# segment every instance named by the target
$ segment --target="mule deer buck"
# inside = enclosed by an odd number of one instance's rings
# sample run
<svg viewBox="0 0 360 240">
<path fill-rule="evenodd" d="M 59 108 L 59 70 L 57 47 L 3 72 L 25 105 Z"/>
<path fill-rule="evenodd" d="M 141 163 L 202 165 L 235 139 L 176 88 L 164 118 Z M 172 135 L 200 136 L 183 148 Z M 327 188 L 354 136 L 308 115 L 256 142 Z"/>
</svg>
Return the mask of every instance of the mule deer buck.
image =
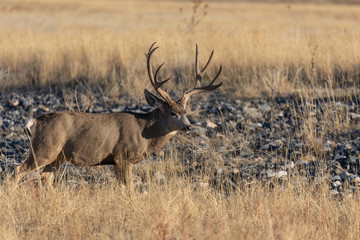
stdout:
<svg viewBox="0 0 360 240">
<path fill-rule="evenodd" d="M 103 114 L 76 112 L 57 112 L 45 114 L 40 117 L 29 122 L 25 129 L 32 137 L 30 149 L 27 160 L 15 168 L 15 180 L 17 184 L 28 172 L 45 166 L 41 174 L 41 178 L 45 185 L 52 185 L 55 173 L 63 161 L 67 161 L 79 166 L 114 165 L 115 175 L 119 182 L 126 184 L 130 184 L 132 180 L 132 166 L 140 161 L 150 154 L 158 150 L 165 144 L 179 131 L 189 131 L 191 126 L 186 116 L 185 108 L 189 98 L 195 94 L 213 90 L 220 87 L 222 83 L 214 84 L 221 72 L 221 67 L 213 80 L 207 86 L 201 87 L 200 85 L 204 75 L 212 59 L 214 51 L 213 50 L 204 68 L 200 70 L 198 62 L 198 48 L 196 44 L 195 66 L 196 76 L 194 88 L 184 93 L 179 100 L 174 101 L 167 92 L 160 88 L 172 77 L 162 81 L 158 80 L 159 72 L 163 64 L 158 67 L 154 75 L 151 66 L 151 59 L 153 54 L 158 47 L 154 47 L 154 42 L 146 55 L 148 76 L 152 85 L 159 97 L 145 89 L 144 93 L 148 104 L 156 109 L 144 114 L 130 112 L 108 113 Z"/>
</svg>

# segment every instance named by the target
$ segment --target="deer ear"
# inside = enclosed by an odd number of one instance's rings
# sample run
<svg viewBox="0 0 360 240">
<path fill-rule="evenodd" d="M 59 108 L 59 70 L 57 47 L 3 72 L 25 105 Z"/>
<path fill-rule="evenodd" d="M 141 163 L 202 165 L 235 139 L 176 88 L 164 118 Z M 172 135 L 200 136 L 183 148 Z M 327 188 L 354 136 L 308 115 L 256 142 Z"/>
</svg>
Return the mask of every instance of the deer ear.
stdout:
<svg viewBox="0 0 360 240">
<path fill-rule="evenodd" d="M 159 107 L 165 104 L 165 102 L 163 100 L 149 92 L 147 89 L 144 89 L 144 92 L 146 100 L 150 106 L 155 107 Z"/>
</svg>

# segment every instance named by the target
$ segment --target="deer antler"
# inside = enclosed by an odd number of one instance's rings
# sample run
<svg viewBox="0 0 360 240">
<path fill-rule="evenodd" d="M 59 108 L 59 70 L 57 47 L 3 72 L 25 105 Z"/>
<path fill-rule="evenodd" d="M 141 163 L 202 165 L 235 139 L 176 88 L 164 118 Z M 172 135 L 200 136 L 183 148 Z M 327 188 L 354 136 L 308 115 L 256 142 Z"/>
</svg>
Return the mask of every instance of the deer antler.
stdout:
<svg viewBox="0 0 360 240">
<path fill-rule="evenodd" d="M 199 93 L 213 90 L 221 86 L 222 82 L 218 84 L 214 85 L 215 82 L 222 70 L 221 64 L 218 72 L 215 77 L 210 83 L 209 85 L 202 87 L 200 87 L 202 79 L 206 72 L 207 68 L 209 65 L 211 61 L 213 56 L 214 50 L 212 51 L 208 60 L 204 68 L 200 71 L 198 63 L 198 46 L 196 43 L 195 67 L 196 75 L 195 84 L 194 88 L 184 93 L 181 99 L 179 100 L 184 106 L 185 107 L 189 98 L 193 95 Z"/>
<path fill-rule="evenodd" d="M 156 43 L 155 41 L 150 47 L 148 52 L 149 53 L 145 54 L 147 58 L 147 68 L 150 81 L 152 85 L 156 91 L 165 101 L 169 103 L 173 103 L 174 102 L 168 93 L 160 88 L 161 86 L 171 79 L 171 77 L 168 78 L 162 81 L 158 81 L 158 74 L 160 70 L 164 63 L 161 64 L 157 69 L 155 73 L 155 75 L 154 76 L 152 72 L 151 61 L 151 57 L 154 52 L 154 51 L 158 49 L 158 47 L 153 48 Z"/>
</svg>

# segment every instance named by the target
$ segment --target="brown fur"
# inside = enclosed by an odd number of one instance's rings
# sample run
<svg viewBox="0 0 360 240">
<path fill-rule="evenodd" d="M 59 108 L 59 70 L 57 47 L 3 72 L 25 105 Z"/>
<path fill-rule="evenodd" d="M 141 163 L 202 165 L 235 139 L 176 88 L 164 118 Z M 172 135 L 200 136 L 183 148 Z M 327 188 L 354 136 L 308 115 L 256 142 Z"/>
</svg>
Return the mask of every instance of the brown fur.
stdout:
<svg viewBox="0 0 360 240">
<path fill-rule="evenodd" d="M 114 165 L 116 176 L 120 182 L 125 183 L 131 180 L 131 174 L 129 170 L 133 164 L 137 163 L 143 159 L 148 155 L 158 150 L 170 140 L 175 134 L 179 130 L 187 129 L 190 125 L 185 116 L 186 112 L 182 106 L 171 106 L 163 102 L 160 107 L 149 113 L 143 114 L 128 112 L 100 114 L 88 113 L 80 113 L 59 112 L 46 114 L 36 119 L 32 127 L 33 133 L 31 147 L 27 160 L 16 168 L 16 177 L 18 181 L 27 173 L 37 168 L 45 166 L 42 176 L 46 183 L 50 184 L 53 178 L 53 174 L 59 167 L 64 159 L 78 166 L 92 166 L 106 164 Z M 170 114 L 177 114 L 177 118 Z M 161 99 L 155 99 L 157 102 Z"/>
</svg>

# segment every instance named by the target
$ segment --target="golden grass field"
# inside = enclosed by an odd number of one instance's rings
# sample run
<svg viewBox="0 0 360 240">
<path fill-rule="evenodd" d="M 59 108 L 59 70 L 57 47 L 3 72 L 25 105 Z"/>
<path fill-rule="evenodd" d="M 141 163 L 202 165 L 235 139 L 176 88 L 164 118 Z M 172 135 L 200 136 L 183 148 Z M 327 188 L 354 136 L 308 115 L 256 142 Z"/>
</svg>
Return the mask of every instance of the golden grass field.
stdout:
<svg viewBox="0 0 360 240">
<path fill-rule="evenodd" d="M 8 181 L 0 187 L 1 208 L 0 239 L 171 239 L 335 239 L 357 239 L 360 233 L 360 225 L 359 216 L 360 206 L 358 197 L 349 197 L 340 201 L 329 194 L 327 182 L 309 185 L 300 179 L 294 179 L 282 185 L 261 184 L 256 182 L 237 191 L 232 191 L 226 195 L 207 186 L 194 185 L 188 177 L 176 177 L 168 172 L 176 171 L 170 166 L 173 160 L 166 159 L 167 163 L 163 162 L 157 166 L 151 166 L 152 170 L 162 169 L 169 180 L 163 185 L 153 179 L 148 182 L 149 186 L 147 193 L 136 191 L 130 195 L 125 190 L 112 182 L 88 185 L 84 183 L 75 189 L 63 184 L 52 189 L 38 189 L 29 184 L 16 188 Z"/>
<path fill-rule="evenodd" d="M 174 75 L 177 81 L 173 81 L 180 90 L 189 85 L 193 78 L 193 64 L 195 43 L 199 44 L 201 57 L 203 62 L 213 48 L 215 51 L 214 66 L 221 64 L 225 67 L 221 78 L 227 83 L 223 88 L 224 91 L 237 88 L 236 94 L 240 96 L 256 96 L 269 93 L 268 83 L 274 82 L 274 89 L 277 94 L 287 94 L 311 85 L 334 88 L 355 86 L 360 73 L 359 67 L 360 29 L 360 9 L 357 5 L 267 4 L 262 3 L 212 2 L 200 5 L 195 14 L 192 2 L 163 1 L 52 1 L 28 1 L 0 2 L 0 57 L 0 85 L 2 89 L 33 84 L 39 85 L 77 83 L 97 87 L 111 94 L 119 94 L 142 95 L 142 88 L 149 85 L 146 79 L 145 59 L 144 54 L 152 42 L 157 41 L 160 49 L 156 57 L 158 62 L 165 62 L 166 73 Z M 194 16 L 196 23 L 191 23 Z"/>
<path fill-rule="evenodd" d="M 163 75 L 173 75 L 175 80 L 169 81 L 169 88 L 180 90 L 191 87 L 194 77 L 193 68 L 195 43 L 199 43 L 201 62 L 205 61 L 213 48 L 215 52 L 213 66 L 208 70 L 211 77 L 221 63 L 224 67 L 221 79 L 224 83 L 220 91 L 233 97 L 282 96 L 300 92 L 304 98 L 316 96 L 321 88 L 331 97 L 337 90 L 345 95 L 356 95 L 359 84 L 360 70 L 360 5 L 303 4 L 227 2 L 213 1 L 201 4 L 194 14 L 194 3 L 178 1 L 123 1 L 18 0 L 14 1 L 0 1 L 0 89 L 4 92 L 19 88 L 58 86 L 64 88 L 80 85 L 89 90 L 100 90 L 111 96 L 128 95 L 142 97 L 144 86 L 150 88 L 146 73 L 145 53 L 155 40 L 160 48 L 154 59 L 157 64 L 165 61 Z M 209 184 L 210 173 L 204 172 L 195 183 L 181 166 L 176 147 L 181 141 L 174 140 L 168 148 L 169 152 L 158 162 L 145 161 L 136 166 L 135 172 L 146 179 L 146 190 L 138 189 L 131 193 L 114 182 L 116 178 L 101 169 L 93 183 L 72 184 L 64 179 L 52 189 L 39 188 L 31 182 L 25 182 L 20 187 L 14 186 L 10 175 L 0 184 L 0 239 L 262 239 L 357 239 L 360 235 L 360 200 L 357 194 L 340 199 L 329 195 L 329 184 L 325 178 L 310 184 L 299 175 L 285 181 L 264 183 L 255 180 L 251 183 L 245 183 L 235 190 L 217 188 Z M 354 127 L 348 125 L 348 116 L 343 112 L 336 112 L 336 120 L 330 109 L 325 130 L 340 131 Z M 298 131 L 311 143 L 320 137 L 313 129 L 310 120 Z M 213 146 L 205 157 L 205 161 L 222 161 L 222 154 Z M 165 176 L 165 183 L 151 177 L 149 172 L 159 172 Z M 200 21 L 192 24 L 192 16 Z M 104 181 L 104 175 L 110 180 Z"/>
</svg>

